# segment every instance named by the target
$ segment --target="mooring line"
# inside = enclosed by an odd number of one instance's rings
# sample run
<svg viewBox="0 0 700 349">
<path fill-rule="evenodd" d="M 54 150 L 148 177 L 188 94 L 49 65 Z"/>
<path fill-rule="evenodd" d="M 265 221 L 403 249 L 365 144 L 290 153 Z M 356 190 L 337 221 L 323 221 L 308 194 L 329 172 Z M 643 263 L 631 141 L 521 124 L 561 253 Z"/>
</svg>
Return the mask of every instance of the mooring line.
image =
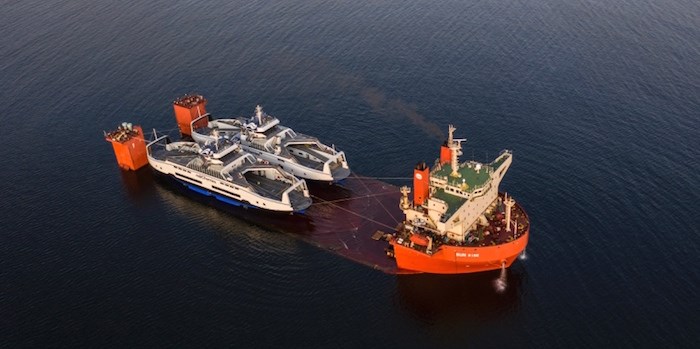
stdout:
<svg viewBox="0 0 700 349">
<path fill-rule="evenodd" d="M 360 214 L 342 207 L 334 203 L 333 203 L 328 202 L 332 205 L 335 206 L 340 209 L 357 216 L 387 228 L 393 230 L 394 228 L 384 223 L 377 221 L 373 219 Z M 313 195 L 311 196 L 317 199 L 322 199 Z"/>
<path fill-rule="evenodd" d="M 394 220 L 397 225 L 399 222 L 391 213 L 379 200 L 375 198 L 375 199 L 379 204 L 385 211 L 389 216 L 390 217 Z M 371 193 L 372 192 L 364 182 L 360 180 L 361 184 L 365 187 L 367 191 Z M 354 172 L 353 175 L 354 176 L 357 178 L 357 176 Z"/>
<path fill-rule="evenodd" d="M 315 205 L 320 205 L 328 203 L 335 203 L 348 201 L 353 200 L 368 198 L 379 196 L 383 195 L 396 194 L 396 192 L 386 192 L 384 193 L 383 193 L 368 195 L 361 196 L 349 198 L 340 199 L 332 200 L 325 200 L 322 202 L 317 202 L 312 204 L 312 206 Z"/>
<path fill-rule="evenodd" d="M 410 180 L 413 178 L 411 177 L 376 177 L 360 176 L 356 176 L 355 174 L 354 178 L 349 177 L 349 179 L 367 179 L 386 180 Z"/>
</svg>

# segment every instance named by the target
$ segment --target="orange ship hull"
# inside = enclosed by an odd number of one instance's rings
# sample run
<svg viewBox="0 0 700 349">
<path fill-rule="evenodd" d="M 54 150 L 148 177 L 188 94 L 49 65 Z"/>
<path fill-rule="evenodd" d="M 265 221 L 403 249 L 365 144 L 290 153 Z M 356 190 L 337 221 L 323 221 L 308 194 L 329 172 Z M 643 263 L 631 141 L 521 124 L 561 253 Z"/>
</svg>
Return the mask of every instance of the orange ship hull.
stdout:
<svg viewBox="0 0 700 349">
<path fill-rule="evenodd" d="M 479 247 L 470 247 L 443 245 L 432 255 L 398 243 L 393 238 L 390 242 L 394 249 L 394 255 L 398 269 L 407 271 L 440 274 L 455 274 L 481 272 L 500 269 L 503 263 L 509 268 L 526 246 L 530 235 L 528 230 L 523 235 L 513 241 L 499 245 Z"/>
<path fill-rule="evenodd" d="M 426 253 L 425 243 L 420 242 L 416 243 L 415 238 L 399 240 L 397 236 L 393 236 L 389 241 L 393 249 L 393 253 L 399 272 L 449 274 L 473 273 L 501 269 L 504 262 L 506 267 L 510 267 L 515 260 L 525 249 L 529 240 L 530 223 L 527 214 L 517 202 L 514 208 L 519 215 L 519 222 L 522 226 L 522 232 L 515 240 L 500 242 L 492 245 L 480 246 L 459 246 L 447 244 L 440 245 L 432 254 Z M 502 234 L 509 234 L 503 230 Z"/>
</svg>

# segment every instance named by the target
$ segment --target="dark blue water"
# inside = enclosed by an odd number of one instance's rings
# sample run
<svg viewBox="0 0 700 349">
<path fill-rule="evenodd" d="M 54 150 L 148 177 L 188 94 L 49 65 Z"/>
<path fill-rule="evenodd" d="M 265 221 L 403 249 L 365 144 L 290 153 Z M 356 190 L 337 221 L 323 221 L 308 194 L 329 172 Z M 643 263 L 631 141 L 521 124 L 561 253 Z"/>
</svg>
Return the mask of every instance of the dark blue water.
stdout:
<svg viewBox="0 0 700 349">
<path fill-rule="evenodd" d="M 0 1 L 0 116 L 0 194 L 0 346 L 177 347 L 694 347 L 699 342 L 700 223 L 700 3 L 692 0 L 350 1 L 29 1 Z M 514 149 L 515 160 L 502 186 L 524 205 L 533 220 L 528 258 L 509 269 L 507 292 L 496 294 L 491 282 L 499 273 L 459 276 L 396 276 L 383 274 L 288 235 L 261 228 L 152 179 L 150 172 L 121 173 L 101 132 L 127 120 L 147 128 L 173 129 L 170 101 L 190 90 L 204 94 L 214 115 L 250 114 L 258 103 L 299 131 L 316 135 L 346 151 L 354 171 L 368 177 L 408 177 L 415 162 L 434 159 L 448 122 L 457 125 L 457 135 L 468 137 L 464 157 L 485 161 L 504 148 Z"/>
</svg>

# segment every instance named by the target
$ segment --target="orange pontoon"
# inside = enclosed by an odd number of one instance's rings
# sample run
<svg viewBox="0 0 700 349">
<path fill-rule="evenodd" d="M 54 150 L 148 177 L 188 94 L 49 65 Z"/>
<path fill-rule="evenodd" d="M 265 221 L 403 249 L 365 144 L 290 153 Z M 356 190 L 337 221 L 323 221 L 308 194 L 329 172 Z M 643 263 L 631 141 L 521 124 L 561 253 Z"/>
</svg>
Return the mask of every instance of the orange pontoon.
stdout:
<svg viewBox="0 0 700 349">
<path fill-rule="evenodd" d="M 105 131 L 105 140 L 111 143 L 119 166 L 123 169 L 128 170 L 136 170 L 144 166 L 148 163 L 147 159 L 146 146 L 143 133 L 142 128 L 125 122 L 120 125 L 117 129 L 108 133 Z"/>
</svg>

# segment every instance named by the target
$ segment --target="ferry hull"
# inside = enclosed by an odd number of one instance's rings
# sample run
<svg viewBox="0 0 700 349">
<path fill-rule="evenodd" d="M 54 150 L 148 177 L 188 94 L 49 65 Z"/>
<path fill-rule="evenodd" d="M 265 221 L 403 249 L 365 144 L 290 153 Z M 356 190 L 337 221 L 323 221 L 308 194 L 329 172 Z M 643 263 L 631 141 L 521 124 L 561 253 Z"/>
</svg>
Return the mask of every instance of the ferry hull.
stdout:
<svg viewBox="0 0 700 349">
<path fill-rule="evenodd" d="M 390 242 L 394 250 L 394 255 L 398 269 L 407 272 L 412 272 L 442 274 L 459 274 L 480 272 L 500 269 L 503 263 L 509 268 L 526 246 L 529 238 L 529 230 L 517 239 L 511 242 L 493 246 L 473 247 L 466 247 L 443 245 L 432 255 L 398 243 L 394 238 Z"/>
</svg>

